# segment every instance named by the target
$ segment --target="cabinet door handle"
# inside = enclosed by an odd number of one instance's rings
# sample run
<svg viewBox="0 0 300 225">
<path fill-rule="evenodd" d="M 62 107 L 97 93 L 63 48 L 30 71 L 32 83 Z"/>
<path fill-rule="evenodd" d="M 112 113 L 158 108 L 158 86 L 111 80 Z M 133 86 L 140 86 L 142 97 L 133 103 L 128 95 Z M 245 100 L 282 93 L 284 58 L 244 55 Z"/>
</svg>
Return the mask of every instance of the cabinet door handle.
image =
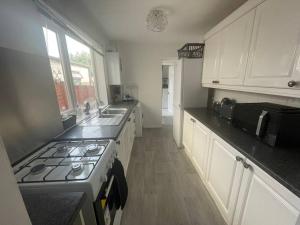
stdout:
<svg viewBox="0 0 300 225">
<path fill-rule="evenodd" d="M 126 121 L 130 122 L 131 120 L 131 118 L 127 118 L 129 119 Z"/>
<path fill-rule="evenodd" d="M 249 169 L 252 170 L 252 166 L 247 163 L 244 161 L 243 160 L 243 165 L 245 169 Z"/>
<path fill-rule="evenodd" d="M 244 164 L 244 159 L 242 157 L 238 156 L 236 156 L 236 161 L 239 162 L 243 162 Z"/>
<path fill-rule="evenodd" d="M 190 119 L 193 123 L 196 122 L 194 119 L 190 118 Z"/>
<path fill-rule="evenodd" d="M 288 87 L 293 87 L 297 85 L 297 82 L 293 80 L 292 80 L 288 82 Z"/>
<path fill-rule="evenodd" d="M 116 140 L 116 144 L 120 145 L 121 143 L 119 139 L 117 142 Z"/>
<path fill-rule="evenodd" d="M 218 84 L 221 83 L 217 80 L 213 80 L 212 83 L 214 84 Z"/>
</svg>

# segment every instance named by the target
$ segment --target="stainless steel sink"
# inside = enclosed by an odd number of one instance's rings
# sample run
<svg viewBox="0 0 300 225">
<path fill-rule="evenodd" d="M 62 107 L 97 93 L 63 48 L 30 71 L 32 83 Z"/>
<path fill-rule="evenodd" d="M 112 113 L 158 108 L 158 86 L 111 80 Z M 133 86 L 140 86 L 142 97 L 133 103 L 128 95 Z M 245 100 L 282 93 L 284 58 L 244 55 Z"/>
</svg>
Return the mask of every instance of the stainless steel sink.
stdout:
<svg viewBox="0 0 300 225">
<path fill-rule="evenodd" d="M 106 115 L 101 115 L 101 117 L 99 117 L 97 116 L 91 119 L 80 124 L 80 126 L 116 126 L 120 124 L 123 118 L 123 115 L 119 115 L 105 114 Z"/>
<path fill-rule="evenodd" d="M 111 108 L 109 107 L 103 111 L 102 114 L 124 114 L 126 113 L 128 109 L 126 108 Z"/>
<path fill-rule="evenodd" d="M 120 124 L 126 113 L 128 109 L 126 108 L 117 108 L 111 107 L 109 106 L 101 112 L 101 114 L 86 121 L 85 121 L 79 125 L 82 126 L 116 126 Z"/>
</svg>

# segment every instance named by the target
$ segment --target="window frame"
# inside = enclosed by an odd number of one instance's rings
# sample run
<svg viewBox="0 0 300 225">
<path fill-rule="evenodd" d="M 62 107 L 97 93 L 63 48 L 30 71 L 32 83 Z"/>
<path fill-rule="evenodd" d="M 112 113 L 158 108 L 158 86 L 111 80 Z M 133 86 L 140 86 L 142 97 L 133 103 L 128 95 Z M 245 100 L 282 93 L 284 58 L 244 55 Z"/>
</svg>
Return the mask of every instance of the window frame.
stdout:
<svg viewBox="0 0 300 225">
<path fill-rule="evenodd" d="M 66 84 L 65 83 L 68 101 L 70 105 L 69 109 L 64 111 L 60 111 L 62 117 L 67 116 L 74 114 L 78 115 L 77 101 L 75 91 L 75 87 L 73 79 L 72 74 L 71 64 L 66 40 L 66 35 L 75 40 L 88 47 L 90 51 L 91 61 L 91 65 L 89 69 L 93 74 L 95 78 L 95 86 L 94 84 L 95 92 L 95 96 L 97 104 L 99 103 L 101 98 L 99 88 L 99 80 L 95 64 L 94 50 L 92 49 L 76 37 L 76 36 L 65 30 L 55 23 L 46 17 L 41 14 L 42 20 L 42 28 L 44 27 L 52 31 L 56 34 L 58 44 L 58 48 L 63 71 L 63 76 L 65 80 Z M 103 69 L 105 74 L 106 72 L 105 67 Z M 49 54 L 48 56 L 50 64 L 50 59 Z M 106 83 L 106 80 L 102 81 Z M 47 50 L 47 55 L 48 53 L 48 48 Z M 104 55 L 103 58 L 104 60 Z"/>
</svg>

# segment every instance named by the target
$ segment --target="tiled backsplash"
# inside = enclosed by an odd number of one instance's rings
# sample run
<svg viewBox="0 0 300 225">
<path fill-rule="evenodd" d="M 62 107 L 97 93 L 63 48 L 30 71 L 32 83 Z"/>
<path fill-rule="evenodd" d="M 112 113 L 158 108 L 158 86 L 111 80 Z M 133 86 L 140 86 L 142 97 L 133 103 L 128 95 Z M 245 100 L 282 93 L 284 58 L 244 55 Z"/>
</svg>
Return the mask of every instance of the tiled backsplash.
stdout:
<svg viewBox="0 0 300 225">
<path fill-rule="evenodd" d="M 214 94 L 214 100 L 216 101 L 220 101 L 223 99 L 222 98 L 226 97 L 234 99 L 238 102 L 246 102 L 244 103 L 251 102 L 269 102 L 278 104 L 291 106 L 300 108 L 300 95 L 299 98 L 286 97 L 280 96 L 268 95 L 253 93 L 235 91 L 227 90 L 215 89 Z"/>
</svg>

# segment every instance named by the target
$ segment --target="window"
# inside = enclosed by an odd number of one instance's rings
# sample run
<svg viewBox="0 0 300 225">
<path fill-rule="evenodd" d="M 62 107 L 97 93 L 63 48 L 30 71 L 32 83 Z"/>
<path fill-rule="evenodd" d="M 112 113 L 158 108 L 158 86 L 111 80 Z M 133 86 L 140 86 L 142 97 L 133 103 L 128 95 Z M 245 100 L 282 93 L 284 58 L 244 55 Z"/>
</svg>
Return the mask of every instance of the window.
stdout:
<svg viewBox="0 0 300 225">
<path fill-rule="evenodd" d="M 62 113 L 67 111 L 71 109 L 70 99 L 69 96 L 66 82 L 65 81 L 64 71 L 59 49 L 58 40 L 57 34 L 53 31 L 44 27 L 43 28 L 44 35 L 45 37 L 46 45 L 51 67 L 53 79 L 54 81 L 57 99 L 60 110 Z"/>
<path fill-rule="evenodd" d="M 70 114 L 77 114 L 77 119 L 81 120 L 85 117 L 84 108 L 85 110 L 87 102 L 90 105 L 91 113 L 97 109 L 97 103 L 101 101 L 106 104 L 108 103 L 107 94 L 107 90 L 105 78 L 103 56 L 91 48 L 72 36 L 62 27 L 41 15 L 41 17 L 44 25 L 43 30 L 47 49 L 55 87 L 58 103 L 62 116 L 67 116 Z M 94 43 L 88 37 L 84 43 Z"/>
<path fill-rule="evenodd" d="M 90 48 L 86 46 L 78 41 L 66 35 L 66 39 L 67 47 L 71 69 L 73 83 L 76 100 L 76 104 L 81 113 L 85 107 L 85 103 L 89 103 L 92 109 L 96 109 L 97 105 L 96 81 L 94 71 L 92 60 L 92 56 Z"/>
</svg>

